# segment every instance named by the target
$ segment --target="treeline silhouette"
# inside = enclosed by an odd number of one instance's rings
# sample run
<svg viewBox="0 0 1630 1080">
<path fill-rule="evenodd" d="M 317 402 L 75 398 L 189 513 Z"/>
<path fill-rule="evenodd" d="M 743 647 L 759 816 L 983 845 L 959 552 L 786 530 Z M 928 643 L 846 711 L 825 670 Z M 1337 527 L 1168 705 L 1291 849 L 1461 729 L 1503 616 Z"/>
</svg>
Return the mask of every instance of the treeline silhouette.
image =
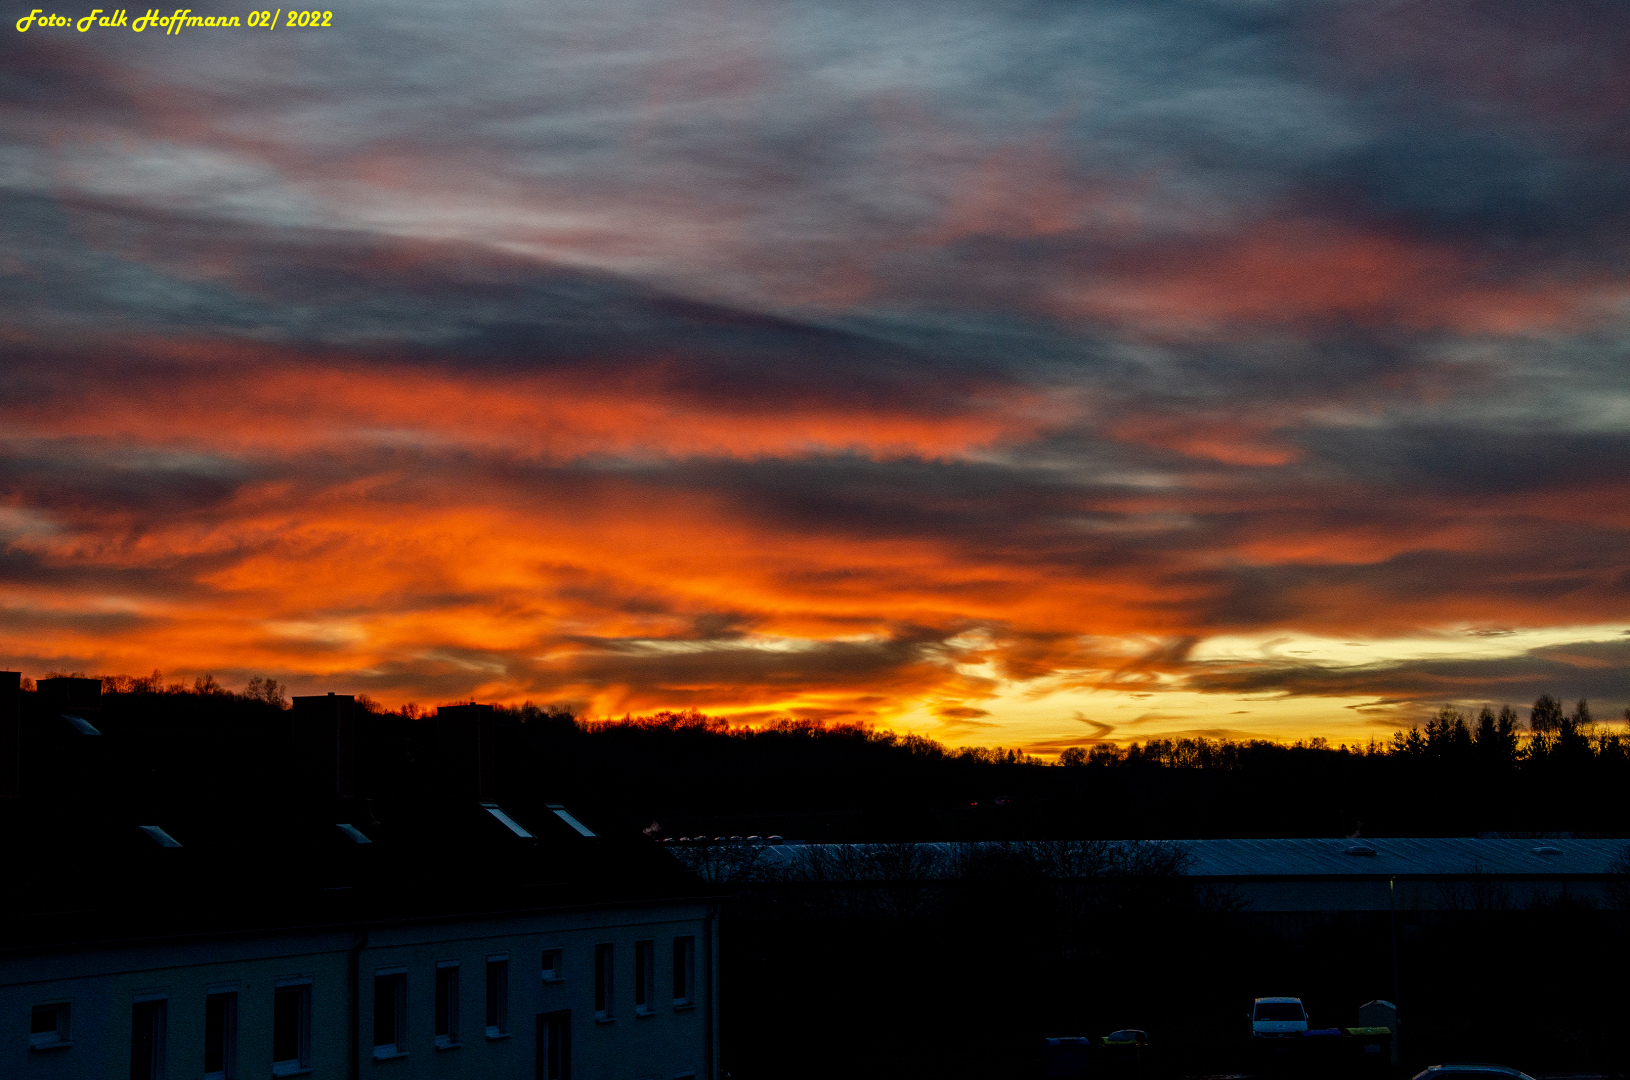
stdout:
<svg viewBox="0 0 1630 1080">
<path fill-rule="evenodd" d="M 615 809 L 654 837 L 758 835 L 829 841 L 1393 835 L 1473 835 L 1481 832 L 1625 835 L 1630 829 L 1630 809 L 1619 795 L 1630 781 L 1630 738 L 1604 729 L 1581 700 L 1571 710 L 1544 694 L 1524 718 L 1509 706 L 1470 717 L 1447 706 L 1425 726 L 1360 746 L 1331 746 L 1321 738 L 1285 744 L 1205 739 L 1154 739 L 1124 747 L 1102 744 L 1072 748 L 1052 765 L 1012 748 L 951 748 L 927 738 L 856 725 L 787 720 L 743 728 L 696 710 L 590 721 L 558 707 L 529 704 L 497 708 L 500 788 L 516 796 L 569 799 Z M 229 692 L 209 675 L 184 683 L 148 675 L 103 677 L 102 710 L 184 759 L 191 744 L 179 731 L 208 732 L 212 746 L 236 745 L 265 761 L 267 742 L 276 742 L 288 691 L 274 680 L 257 677 L 243 693 Z M 390 711 L 360 695 L 366 713 L 364 771 L 379 798 L 406 791 L 437 765 L 431 711 L 412 705 Z"/>
<path fill-rule="evenodd" d="M 1525 717 L 1510 709 L 1470 717 L 1446 708 L 1422 728 L 1359 747 L 1188 739 L 1088 747 L 1052 766 L 1012 748 L 963 749 L 863 726 L 781 722 L 745 729 L 694 711 L 595 722 L 535 704 L 496 709 L 499 801 L 513 811 L 557 802 L 620 826 L 621 838 L 650 852 L 641 838 L 754 835 L 869 844 L 846 852 L 725 843 L 670 846 L 709 878 L 724 894 L 724 1068 L 742 1080 L 828 1076 L 1034 1077 L 1040 1038 L 1145 1027 L 1159 1048 L 1155 1077 L 1239 1071 L 1248 1064 L 1241 1017 L 1254 994 L 1301 993 L 1320 1025 L 1351 1025 L 1357 1004 L 1393 993 L 1392 924 L 1386 912 L 1358 912 L 1281 927 L 1282 915 L 1255 916 L 1182 880 L 1167 846 L 1092 844 L 1095 839 L 1583 833 L 1626 836 L 1627 741 L 1592 721 L 1588 703 L 1565 708 L 1546 696 Z M 1623 1070 L 1621 1045 L 1603 1043 L 1625 1013 L 1626 900 L 1596 911 L 1564 897 L 1562 904 L 1521 910 L 1474 904 L 1442 912 L 1399 914 L 1398 943 L 1412 1064 L 1473 1056 L 1558 1071 Z M 270 827 L 283 823 L 296 800 L 280 797 L 299 770 L 286 689 L 265 677 L 234 693 L 206 675 L 186 683 L 153 676 L 109 679 L 90 719 L 103 736 L 83 736 L 39 693 L 24 694 L 23 778 L 30 792 L 62 803 L 46 842 L 90 833 L 98 808 L 153 807 L 150 821 L 169 822 L 183 810 L 261 804 Z M 422 799 L 441 769 L 433 708 L 388 710 L 364 699 L 358 763 L 363 793 L 387 821 L 449 811 Z M 913 840 L 1007 841 L 957 849 L 952 869 L 925 867 Z M 739 861 L 769 851 L 796 853 L 787 873 L 761 876 Z M 448 874 L 413 863 L 401 871 L 417 890 Z M 842 860 L 876 863 L 882 873 L 859 874 Z"/>
</svg>

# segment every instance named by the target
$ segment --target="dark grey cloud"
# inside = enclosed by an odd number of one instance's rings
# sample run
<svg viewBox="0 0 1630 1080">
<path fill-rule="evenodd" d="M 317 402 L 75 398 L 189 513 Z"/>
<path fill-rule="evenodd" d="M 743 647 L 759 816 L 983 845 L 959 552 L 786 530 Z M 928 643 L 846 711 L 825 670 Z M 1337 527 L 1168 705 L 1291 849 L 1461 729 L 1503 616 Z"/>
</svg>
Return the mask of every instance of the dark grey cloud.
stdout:
<svg viewBox="0 0 1630 1080">
<path fill-rule="evenodd" d="M 1587 641 L 1566 645 L 1537 648 L 1515 657 L 1464 659 L 1428 659 L 1367 665 L 1333 666 L 1294 662 L 1215 664 L 1184 674 L 1185 685 L 1205 692 L 1239 694 L 1285 694 L 1342 697 L 1372 695 L 1395 702 L 1411 701 L 1434 705 L 1446 702 L 1480 702 L 1525 704 L 1546 693 L 1571 701 L 1583 698 L 1598 702 L 1599 719 L 1616 720 L 1612 704 L 1630 699 L 1630 646 L 1622 641 Z"/>
<path fill-rule="evenodd" d="M 218 509 L 236 494 L 241 485 L 253 478 L 254 470 L 238 460 L 217 454 L 190 453 L 159 449 L 112 448 L 102 439 L 80 438 L 0 445 L 0 497 L 14 504 L 72 516 L 82 513 L 97 517 L 137 518 L 155 512 L 172 515 Z"/>
<path fill-rule="evenodd" d="M 1617 489 L 1630 482 L 1630 431 L 1529 430 L 1455 424 L 1434 428 L 1394 425 L 1382 431 L 1326 430 L 1308 432 L 1302 439 L 1316 449 L 1320 461 L 1378 487 L 1392 487 L 1424 497 L 1435 495 L 1450 497 L 1518 496 L 1538 492 L 1576 492 L 1581 499 L 1600 498 L 1602 488 Z"/>
</svg>

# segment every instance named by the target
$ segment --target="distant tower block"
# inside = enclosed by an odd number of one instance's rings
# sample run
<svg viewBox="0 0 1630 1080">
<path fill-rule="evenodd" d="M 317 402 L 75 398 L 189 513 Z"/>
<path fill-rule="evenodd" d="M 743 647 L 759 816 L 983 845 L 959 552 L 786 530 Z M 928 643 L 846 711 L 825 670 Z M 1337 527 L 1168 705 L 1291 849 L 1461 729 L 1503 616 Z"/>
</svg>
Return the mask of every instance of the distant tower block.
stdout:
<svg viewBox="0 0 1630 1080">
<path fill-rule="evenodd" d="M 318 797 L 356 798 L 358 794 L 356 708 L 354 695 L 330 695 L 293 697 L 293 729 L 296 764 L 308 794 Z"/>
<path fill-rule="evenodd" d="M 451 796 L 493 802 L 497 797 L 496 744 L 494 726 L 494 706 L 479 704 L 438 706 L 436 717 L 438 748 L 446 773 L 446 790 Z"/>
<path fill-rule="evenodd" d="M 21 672 L 0 671 L 0 798 L 20 798 L 20 718 Z"/>
</svg>

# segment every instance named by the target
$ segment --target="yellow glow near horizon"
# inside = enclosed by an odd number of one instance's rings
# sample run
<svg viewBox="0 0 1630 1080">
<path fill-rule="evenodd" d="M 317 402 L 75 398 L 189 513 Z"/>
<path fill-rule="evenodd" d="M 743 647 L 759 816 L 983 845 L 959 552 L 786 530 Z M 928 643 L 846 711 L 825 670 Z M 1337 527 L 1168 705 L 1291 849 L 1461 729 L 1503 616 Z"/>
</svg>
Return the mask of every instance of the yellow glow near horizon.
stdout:
<svg viewBox="0 0 1630 1080">
<path fill-rule="evenodd" d="M 1158 675 L 1135 690 L 1072 688 L 1046 679 L 1028 683 L 999 680 L 987 664 L 968 664 L 958 670 L 997 689 L 987 697 L 956 702 L 943 699 L 919 702 L 877 724 L 886 729 L 925 735 L 950 746 L 1000 745 L 1049 759 L 1069 746 L 1105 742 L 1121 745 L 1157 738 L 1199 737 L 1240 741 L 1263 740 L 1285 743 L 1322 737 L 1331 745 L 1363 746 L 1415 725 L 1444 703 L 1470 711 L 1487 702 L 1481 696 L 1450 697 L 1428 703 L 1360 695 L 1224 694 L 1185 689 L 1175 675 Z M 1307 663 L 1329 669 L 1377 667 L 1414 661 L 1506 658 L 1593 641 L 1610 641 L 1630 634 L 1630 627 L 1615 623 L 1543 628 L 1474 628 L 1388 639 L 1345 640 L 1302 634 L 1223 635 L 1198 643 L 1188 655 L 1189 662 L 1208 664 Z M 1098 643 L 1104 653 L 1136 656 L 1149 644 L 1143 640 Z M 1609 731 L 1626 726 L 1615 710 L 1597 719 Z M 831 706 L 832 702 L 787 702 L 787 712 Z M 765 708 L 720 711 L 720 715 L 764 716 Z M 798 647 L 785 641 L 759 644 L 784 650 Z M 1511 701 L 1523 711 L 1529 702 Z"/>
</svg>

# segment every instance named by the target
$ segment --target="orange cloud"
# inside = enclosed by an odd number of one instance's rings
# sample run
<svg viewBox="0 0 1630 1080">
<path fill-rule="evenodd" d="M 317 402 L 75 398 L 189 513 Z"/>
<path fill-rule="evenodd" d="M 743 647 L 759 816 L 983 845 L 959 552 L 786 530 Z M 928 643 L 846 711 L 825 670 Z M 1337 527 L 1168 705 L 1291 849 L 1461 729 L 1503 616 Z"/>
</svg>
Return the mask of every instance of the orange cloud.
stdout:
<svg viewBox="0 0 1630 1080">
<path fill-rule="evenodd" d="M 199 445 L 237 452 L 297 452 L 335 445 L 464 444 L 559 460 L 598 455 L 745 456 L 854 452 L 882 458 L 956 456 L 995 444 L 1024 440 L 1070 419 L 1067 402 L 1038 392 L 992 384 L 953 402 L 851 401 L 839 387 L 830 401 L 762 402 L 721 392 L 691 396 L 671 378 L 683 361 L 644 357 L 561 371 L 491 372 L 371 365 L 336 356 L 236 343 L 149 342 L 135 348 L 170 366 L 161 378 L 74 388 L 71 409 L 54 396 L 4 407 L 13 436 L 118 436 L 158 445 Z"/>
</svg>

